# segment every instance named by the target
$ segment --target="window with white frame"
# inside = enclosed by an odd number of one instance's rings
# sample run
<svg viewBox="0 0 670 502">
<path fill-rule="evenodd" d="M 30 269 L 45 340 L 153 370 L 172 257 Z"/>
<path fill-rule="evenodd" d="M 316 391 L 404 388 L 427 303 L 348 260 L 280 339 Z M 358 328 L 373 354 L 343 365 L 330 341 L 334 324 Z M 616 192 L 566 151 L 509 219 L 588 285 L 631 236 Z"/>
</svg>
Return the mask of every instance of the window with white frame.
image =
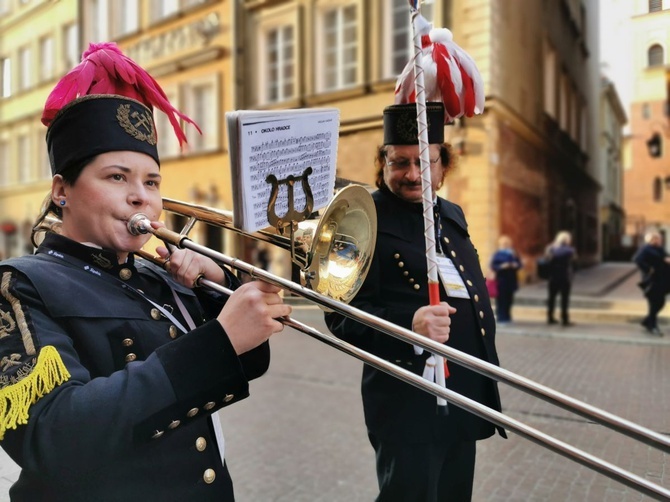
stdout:
<svg viewBox="0 0 670 502">
<path fill-rule="evenodd" d="M 55 60 L 54 55 L 54 37 L 50 35 L 46 35 L 40 39 L 39 44 L 40 60 L 39 75 L 42 82 L 50 80 L 54 77 L 54 64 Z"/>
<path fill-rule="evenodd" d="M 109 7 L 108 0 L 87 0 L 84 12 L 86 17 L 85 31 L 86 39 L 90 42 L 106 42 L 109 38 Z"/>
<path fill-rule="evenodd" d="M 196 122 L 202 131 L 200 135 L 193 126 L 187 125 L 185 130 L 187 135 L 190 153 L 200 153 L 218 150 L 220 146 L 219 122 L 218 118 L 220 87 L 218 75 L 214 74 L 206 78 L 198 79 L 183 86 L 182 93 L 184 100 L 184 108 L 183 112 Z"/>
<path fill-rule="evenodd" d="M 154 114 L 156 128 L 158 153 L 161 159 L 165 159 L 178 157 L 180 153 L 180 148 L 179 143 L 172 126 L 166 114 L 155 109 Z M 180 105 L 177 100 L 178 90 L 167 87 L 162 87 L 169 101 L 175 108 L 179 109 Z"/>
<path fill-rule="evenodd" d="M 661 11 L 662 9 L 662 0 L 649 0 L 648 3 L 648 10 L 650 13 L 653 12 Z"/>
<path fill-rule="evenodd" d="M 139 31 L 139 0 L 117 0 L 110 3 L 111 12 L 109 16 L 111 20 L 111 30 L 112 38 L 118 38 Z"/>
<path fill-rule="evenodd" d="M 399 75 L 407 64 L 413 57 L 414 52 L 413 31 L 407 0 L 391 0 L 387 11 L 388 19 L 386 25 L 392 28 L 388 31 L 384 45 L 388 50 L 387 62 L 385 64 L 385 76 L 393 78 Z M 429 21 L 432 21 L 434 16 L 434 4 L 433 0 L 429 0 L 421 3 L 421 15 Z"/>
<path fill-rule="evenodd" d="M 358 55 L 359 43 L 358 38 L 357 5 L 348 5 L 325 11 L 322 16 L 322 58 L 320 58 L 322 65 L 319 72 L 322 77 L 320 90 L 328 91 L 346 88 L 356 84 L 358 80 Z"/>
<path fill-rule="evenodd" d="M 295 40 L 294 29 L 291 24 L 271 29 L 266 33 L 264 54 L 266 58 L 265 92 L 264 101 L 269 103 L 276 102 L 292 98 L 295 94 Z"/>
<path fill-rule="evenodd" d="M 544 51 L 544 56 L 543 60 L 544 68 L 543 74 L 544 84 L 544 110 L 551 118 L 556 119 L 556 89 L 557 85 L 556 70 L 556 52 L 545 42 Z"/>
<path fill-rule="evenodd" d="M 158 21 L 176 14 L 179 12 L 180 4 L 179 0 L 151 0 L 150 20 L 154 22 Z"/>
<path fill-rule="evenodd" d="M 10 154 L 9 145 L 8 141 L 4 140 L 0 140 L 0 186 L 5 186 L 9 185 L 10 181 Z"/>
<path fill-rule="evenodd" d="M 11 62 L 10 58 L 0 58 L 0 97 L 4 98 L 11 96 L 11 89 L 12 91 L 11 80 L 12 75 L 11 68 Z"/>
<path fill-rule="evenodd" d="M 579 132 L 579 125 L 581 106 L 581 101 L 579 95 L 575 92 L 573 92 L 571 101 L 572 101 L 570 109 L 570 127 L 569 132 L 572 139 L 577 143 L 580 141 Z"/>
<path fill-rule="evenodd" d="M 662 66 L 664 63 L 664 52 L 662 46 L 658 44 L 653 44 L 648 50 L 648 67 L 658 66 Z"/>
<path fill-rule="evenodd" d="M 568 131 L 568 126 L 571 98 L 571 92 L 570 83 L 566 75 L 562 74 L 560 78 L 559 99 L 559 115 L 558 120 L 560 128 L 565 131 Z"/>
<path fill-rule="evenodd" d="M 33 180 L 33 170 L 34 158 L 31 154 L 30 138 L 28 134 L 20 134 L 17 141 L 18 151 L 18 160 L 17 164 L 18 166 L 19 182 L 27 182 Z"/>
<path fill-rule="evenodd" d="M 19 79 L 18 86 L 19 91 L 29 89 L 32 84 L 32 52 L 30 46 L 25 46 L 20 48 L 18 54 L 19 62 L 19 68 L 18 75 Z"/>
<path fill-rule="evenodd" d="M 63 53 L 62 55 L 65 67 L 68 70 L 78 64 L 80 60 L 80 54 L 78 40 L 78 30 L 76 22 L 63 26 Z"/>
<path fill-rule="evenodd" d="M 51 179 L 52 175 L 48 152 L 46 145 L 46 128 L 40 128 L 36 134 L 38 158 L 38 179 L 43 180 Z"/>
<path fill-rule="evenodd" d="M 182 8 L 186 9 L 194 7 L 198 5 L 207 3 L 213 0 L 181 0 Z"/>
<path fill-rule="evenodd" d="M 654 202 L 661 202 L 663 198 L 663 183 L 660 177 L 656 177 L 654 180 L 653 185 L 653 198 Z"/>
</svg>

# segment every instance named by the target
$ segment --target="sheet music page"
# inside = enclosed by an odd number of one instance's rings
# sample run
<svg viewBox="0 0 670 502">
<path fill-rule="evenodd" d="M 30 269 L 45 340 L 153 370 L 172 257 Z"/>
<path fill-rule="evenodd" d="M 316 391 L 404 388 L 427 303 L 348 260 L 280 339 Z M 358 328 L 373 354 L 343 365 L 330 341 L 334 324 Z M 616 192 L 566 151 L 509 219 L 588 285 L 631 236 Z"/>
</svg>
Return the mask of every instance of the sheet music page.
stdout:
<svg viewBox="0 0 670 502">
<path fill-rule="evenodd" d="M 335 180 L 339 129 L 339 110 L 328 108 L 313 109 L 269 111 L 239 111 L 226 114 L 228 120 L 236 120 L 238 127 L 229 129 L 231 157 L 231 174 L 233 185 L 234 212 L 233 223 L 237 228 L 252 232 L 269 226 L 267 212 L 272 186 L 267 180 L 268 175 L 274 175 L 280 182 L 290 175 L 301 177 L 310 166 L 313 172 L 307 176 L 314 200 L 313 212 L 325 207 L 333 197 Z M 276 216 L 283 217 L 288 212 L 288 189 L 286 184 L 280 184 L 275 209 Z M 303 211 L 306 204 L 305 192 L 300 181 L 293 184 L 294 211 Z M 235 148 L 239 149 L 233 157 L 231 150 Z"/>
</svg>

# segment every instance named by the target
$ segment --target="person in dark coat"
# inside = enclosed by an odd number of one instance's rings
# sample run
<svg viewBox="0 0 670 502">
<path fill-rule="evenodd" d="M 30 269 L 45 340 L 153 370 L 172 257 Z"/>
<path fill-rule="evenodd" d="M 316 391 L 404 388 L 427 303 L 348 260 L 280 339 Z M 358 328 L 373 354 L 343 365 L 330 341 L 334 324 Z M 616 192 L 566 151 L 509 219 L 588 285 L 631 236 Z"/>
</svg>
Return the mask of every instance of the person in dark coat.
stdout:
<svg viewBox="0 0 670 502">
<path fill-rule="evenodd" d="M 161 180 L 152 105 L 176 121 L 175 114 L 156 83 L 112 44 L 94 44 L 84 54 L 82 63 L 64 78 L 47 100 L 43 117 L 53 177 L 52 187 L 34 230 L 33 240 L 45 233 L 35 255 L 4 260 L 0 266 L 0 315 L 3 320 L 0 338 L 0 445 L 22 469 L 10 492 L 11 501 L 20 502 L 214 501 L 235 500 L 217 411 L 249 397 L 249 381 L 264 374 L 271 358 L 267 338 L 284 327 L 273 318 L 290 314 L 290 307 L 282 303 L 276 287 L 256 282 L 241 286 L 233 273 L 198 253 L 159 246 L 156 251 L 166 262 L 166 270 L 136 256 L 151 234 L 131 235 L 127 226 L 132 216 L 142 212 L 156 229 L 162 209 Z M 235 290 L 229 298 L 196 286 L 200 276 Z"/>
<path fill-rule="evenodd" d="M 571 244 L 572 238 L 570 233 L 566 231 L 559 231 L 553 242 L 545 249 L 545 255 L 550 263 L 548 285 L 548 297 L 547 318 L 548 324 L 559 324 L 554 315 L 556 298 L 560 293 L 561 301 L 560 305 L 561 317 L 561 324 L 565 327 L 572 326 L 569 315 L 569 305 L 571 288 L 574 272 L 574 263 L 577 258 L 576 250 Z"/>
<path fill-rule="evenodd" d="M 440 305 L 429 306 L 418 138 L 416 131 L 416 105 L 393 105 L 384 110 L 384 145 L 378 148 L 376 190 L 373 194 L 377 215 L 378 230 L 375 252 L 364 283 L 351 305 L 429 338 L 494 364 L 499 364 L 495 343 L 496 326 L 478 254 L 471 240 L 465 216 L 459 206 L 435 195 L 454 162 L 452 148 L 444 142 L 444 110 L 441 103 L 428 103 L 430 167 L 439 249 L 438 259 L 450 273 L 440 276 Z M 447 416 L 437 413 L 436 397 L 365 364 L 362 379 L 362 397 L 368 436 L 375 451 L 379 490 L 378 501 L 466 501 L 471 499 L 477 441 L 492 436 L 496 429 L 491 423 L 449 404 Z M 326 313 L 327 328 L 336 336 L 424 377 L 430 354 L 337 313 Z M 501 406 L 496 382 L 456 364 L 449 364 L 450 375 L 446 380 L 446 387 L 500 412 Z"/>
<path fill-rule="evenodd" d="M 648 312 L 641 324 L 648 333 L 658 336 L 664 336 L 658 326 L 657 320 L 658 314 L 664 307 L 666 300 L 666 296 L 670 290 L 670 257 L 664 248 L 662 237 L 658 232 L 652 231 L 645 234 L 645 243 L 635 255 L 634 260 L 641 273 L 641 280 L 639 284 L 642 289 L 648 305 Z"/>
<path fill-rule="evenodd" d="M 512 245 L 512 241 L 509 236 L 503 235 L 498 238 L 498 249 L 494 254 L 491 260 L 490 267 L 495 273 L 495 278 L 497 285 L 496 312 L 496 318 L 498 323 L 508 323 L 512 321 L 511 310 L 515 293 L 518 288 L 518 271 L 522 266 L 521 260 Z"/>
</svg>

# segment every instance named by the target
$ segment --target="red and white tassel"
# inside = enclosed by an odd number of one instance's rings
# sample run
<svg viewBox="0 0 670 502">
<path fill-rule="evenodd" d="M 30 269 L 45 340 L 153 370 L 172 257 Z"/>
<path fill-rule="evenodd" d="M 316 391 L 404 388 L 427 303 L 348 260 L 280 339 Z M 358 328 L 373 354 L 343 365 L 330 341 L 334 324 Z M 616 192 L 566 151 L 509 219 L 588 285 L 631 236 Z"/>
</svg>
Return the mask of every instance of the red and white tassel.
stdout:
<svg viewBox="0 0 670 502">
<path fill-rule="evenodd" d="M 454 42 L 452 32 L 445 28 L 431 30 L 427 35 L 422 36 L 421 66 L 424 72 L 424 86 L 426 95 L 425 102 L 442 101 L 445 107 L 445 122 L 450 122 L 462 116 L 470 117 L 484 112 L 485 99 L 483 81 L 474 60 L 460 47 Z M 395 104 L 415 103 L 416 96 L 413 60 L 409 61 L 398 78 L 395 91 Z"/>
</svg>

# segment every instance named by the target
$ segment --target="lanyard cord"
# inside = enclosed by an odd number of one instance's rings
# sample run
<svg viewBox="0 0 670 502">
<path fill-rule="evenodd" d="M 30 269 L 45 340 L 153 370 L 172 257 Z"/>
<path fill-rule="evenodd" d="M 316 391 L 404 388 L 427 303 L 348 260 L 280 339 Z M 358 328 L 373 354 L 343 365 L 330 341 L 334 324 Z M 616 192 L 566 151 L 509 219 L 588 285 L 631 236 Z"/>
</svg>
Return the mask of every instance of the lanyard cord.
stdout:
<svg viewBox="0 0 670 502">
<path fill-rule="evenodd" d="M 72 268 L 79 268 L 89 272 L 94 276 L 111 283 L 120 284 L 122 288 L 127 289 L 139 296 L 156 308 L 162 315 L 168 319 L 183 333 L 189 332 L 168 310 L 156 303 L 139 290 L 111 275 L 107 273 L 99 271 L 89 264 L 77 258 L 67 255 L 67 260 L 61 252 L 56 255 L 51 252 L 39 253 L 45 258 L 62 263 Z M 195 326 L 193 320 L 187 313 L 185 307 L 177 295 L 175 290 L 167 283 L 171 290 L 181 312 L 192 330 Z"/>
</svg>

